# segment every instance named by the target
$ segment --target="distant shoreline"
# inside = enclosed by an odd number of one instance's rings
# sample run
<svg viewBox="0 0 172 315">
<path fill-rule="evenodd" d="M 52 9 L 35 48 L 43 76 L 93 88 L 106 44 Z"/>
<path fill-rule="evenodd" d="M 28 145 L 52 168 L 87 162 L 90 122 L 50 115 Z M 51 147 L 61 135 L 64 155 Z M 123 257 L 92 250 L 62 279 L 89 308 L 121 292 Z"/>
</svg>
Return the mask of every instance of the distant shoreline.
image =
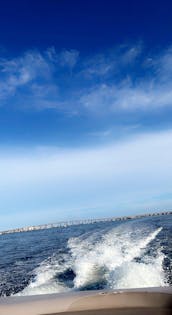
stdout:
<svg viewBox="0 0 172 315">
<path fill-rule="evenodd" d="M 123 221 L 128 220 L 141 218 L 148 217 L 159 216 L 164 215 L 168 215 L 172 214 L 172 211 L 162 211 L 164 212 L 159 212 L 153 213 L 143 214 L 131 216 L 113 217 L 106 218 L 92 219 L 75 220 L 63 221 L 55 223 L 45 224 L 34 226 L 30 226 L 21 228 L 17 228 L 8 230 L 0 231 L 0 235 L 16 233 L 32 231 L 48 229 L 53 228 L 67 227 L 70 226 L 84 224 L 91 224 L 99 222 L 106 222 L 119 221 Z"/>
</svg>

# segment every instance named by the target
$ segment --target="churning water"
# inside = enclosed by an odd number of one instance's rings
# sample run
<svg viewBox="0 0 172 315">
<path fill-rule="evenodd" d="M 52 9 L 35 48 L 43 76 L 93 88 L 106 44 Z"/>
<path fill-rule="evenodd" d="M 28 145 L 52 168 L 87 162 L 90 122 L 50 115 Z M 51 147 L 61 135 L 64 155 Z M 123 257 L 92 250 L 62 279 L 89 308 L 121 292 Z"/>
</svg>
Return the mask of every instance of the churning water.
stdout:
<svg viewBox="0 0 172 315">
<path fill-rule="evenodd" d="M 0 294 L 5 296 L 10 295 L 26 295 L 47 293 L 64 292 L 71 290 L 114 289 L 119 288 L 135 288 L 161 286 L 172 286 L 172 215 L 163 215 L 165 216 L 150 217 L 119 222 L 104 222 L 85 225 L 72 226 L 64 228 L 54 228 L 47 230 L 0 235 Z"/>
</svg>

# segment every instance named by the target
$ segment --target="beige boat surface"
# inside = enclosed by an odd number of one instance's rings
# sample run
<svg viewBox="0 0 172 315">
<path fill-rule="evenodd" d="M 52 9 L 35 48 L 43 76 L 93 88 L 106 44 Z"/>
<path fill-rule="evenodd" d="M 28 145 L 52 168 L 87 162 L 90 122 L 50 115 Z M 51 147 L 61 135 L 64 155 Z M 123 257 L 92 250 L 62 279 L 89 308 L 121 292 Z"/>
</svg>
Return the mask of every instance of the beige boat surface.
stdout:
<svg viewBox="0 0 172 315">
<path fill-rule="evenodd" d="M 111 314 L 120 315 L 151 315 L 155 314 L 160 315 L 172 315 L 172 287 L 164 287 L 162 288 L 151 288 L 108 291 L 94 291 L 74 292 L 59 294 L 52 294 L 32 296 L 17 296 L 0 298 L 0 315 L 75 315 L 113 315 Z"/>
</svg>

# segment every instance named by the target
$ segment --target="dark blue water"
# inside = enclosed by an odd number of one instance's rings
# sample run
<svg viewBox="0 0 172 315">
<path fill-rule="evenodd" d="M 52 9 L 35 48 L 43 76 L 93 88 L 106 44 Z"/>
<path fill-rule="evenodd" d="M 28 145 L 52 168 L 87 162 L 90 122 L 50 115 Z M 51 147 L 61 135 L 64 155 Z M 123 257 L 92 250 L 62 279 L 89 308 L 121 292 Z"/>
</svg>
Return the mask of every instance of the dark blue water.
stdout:
<svg viewBox="0 0 172 315">
<path fill-rule="evenodd" d="M 54 228 L 46 230 L 0 235 L 0 296 L 7 296 L 15 294 L 23 295 L 62 292 L 73 290 L 86 290 L 110 288 L 110 289 L 121 288 L 130 288 L 160 286 L 172 286 L 172 215 L 165 215 L 163 216 L 151 217 L 140 219 L 121 222 L 105 222 L 61 228 Z"/>
</svg>

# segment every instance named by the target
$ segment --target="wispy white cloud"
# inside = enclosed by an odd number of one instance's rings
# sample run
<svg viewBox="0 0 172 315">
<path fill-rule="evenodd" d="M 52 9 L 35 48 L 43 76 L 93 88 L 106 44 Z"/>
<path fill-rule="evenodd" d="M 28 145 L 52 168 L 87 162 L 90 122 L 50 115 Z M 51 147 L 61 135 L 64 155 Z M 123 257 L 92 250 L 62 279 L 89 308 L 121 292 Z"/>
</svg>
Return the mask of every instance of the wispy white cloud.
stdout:
<svg viewBox="0 0 172 315">
<path fill-rule="evenodd" d="M 112 134 L 112 130 L 110 127 L 109 129 L 105 129 L 100 131 L 101 130 L 97 131 L 93 131 L 89 133 L 90 136 L 99 137 L 107 137 Z"/>
<path fill-rule="evenodd" d="M 78 61 L 79 55 L 79 51 L 77 50 L 72 49 L 70 50 L 66 50 L 66 49 L 58 53 L 57 52 L 53 46 L 49 48 L 48 48 L 46 52 L 46 54 L 48 57 L 48 59 L 57 65 L 64 66 L 66 66 L 72 69 L 77 63 Z"/>
<path fill-rule="evenodd" d="M 108 81 L 101 82 L 90 87 L 86 92 L 81 94 L 80 101 L 83 107 L 93 112 L 111 113 L 121 110 L 124 111 L 138 110 L 136 111 L 148 111 L 155 110 L 158 108 L 172 107 L 172 49 L 171 47 L 162 53 L 146 60 L 141 58 L 140 69 L 135 69 L 136 73 L 135 75 L 133 75 L 131 69 L 120 78 Z M 132 49 L 125 54 L 127 55 L 126 59 L 130 60 L 130 51 L 132 53 Z M 107 65 L 102 65 L 106 73 Z M 140 70 L 142 70 L 144 74 L 140 75 Z M 101 73 L 97 71 L 97 75 L 101 75 Z M 135 58 L 131 62 L 135 62 Z M 122 60 L 123 56 L 121 56 Z"/>
<path fill-rule="evenodd" d="M 64 52 L 63 50 L 59 56 L 59 60 L 61 65 L 63 66 L 67 66 L 71 68 L 71 69 L 75 66 L 78 61 L 79 56 L 79 52 L 76 50 L 64 50 Z"/>
<path fill-rule="evenodd" d="M 139 43 L 135 45 L 120 45 L 120 46 L 110 50 L 109 51 L 100 53 L 93 56 L 91 56 L 86 60 L 83 63 L 81 74 L 90 79 L 90 78 L 95 79 L 93 78 L 99 77 L 99 79 L 106 78 L 110 76 L 114 76 L 121 72 L 125 67 L 134 65 L 137 60 L 137 58 L 141 55 L 142 49 L 142 45 L 143 44 Z"/>
<path fill-rule="evenodd" d="M 160 108 L 172 107 L 172 84 L 166 85 L 157 84 L 153 84 L 149 82 L 144 82 L 135 86 L 131 83 L 125 82 L 121 85 L 111 84 L 108 85 L 104 84 L 99 85 L 94 88 L 92 88 L 83 95 L 81 95 L 80 101 L 82 106 L 87 109 L 93 112 L 111 114 L 116 111 L 122 110 L 123 111 L 128 111 L 139 110 L 141 111 L 146 110 L 151 111 Z"/>
<path fill-rule="evenodd" d="M 156 56 L 149 58 L 148 57 L 147 64 L 148 68 L 153 69 L 155 74 L 155 77 L 157 80 L 162 82 L 165 81 L 165 82 L 172 77 L 172 46 L 170 46 L 164 51 L 159 52 Z"/>
<path fill-rule="evenodd" d="M 32 107 L 45 109 L 46 108 L 58 108 L 60 103 L 59 98 L 58 80 L 56 78 L 56 74 L 61 71 L 60 67 L 67 67 L 70 71 L 74 67 L 78 60 L 79 52 L 75 50 L 65 50 L 61 52 L 56 52 L 55 48 L 52 47 L 41 53 L 37 50 L 27 52 L 22 55 L 12 59 L 2 58 L 0 60 L 0 99 L 3 100 L 7 99 L 13 95 L 13 102 L 14 104 L 16 95 L 20 99 L 21 103 Z M 3 104 L 1 101 L 1 107 Z"/>
<path fill-rule="evenodd" d="M 0 92 L 1 106 L 3 106 L 8 99 L 13 96 L 12 103 L 21 108 L 23 107 L 29 107 L 41 110 L 48 108 L 57 109 L 65 113 L 72 113 L 76 112 L 80 114 L 85 111 L 89 114 L 101 114 L 112 115 L 117 112 L 137 111 L 147 111 L 172 107 L 172 48 L 170 47 L 156 55 L 147 57 L 142 45 L 139 44 L 134 46 L 124 45 L 108 52 L 101 53 L 97 55 L 93 55 L 88 58 L 82 58 L 77 50 L 65 50 L 58 52 L 52 47 L 43 52 L 35 51 L 27 52 L 21 56 L 11 59 L 0 59 Z M 66 73 L 66 68 L 70 71 Z"/>
<path fill-rule="evenodd" d="M 51 74 L 51 68 L 48 62 L 40 52 L 36 51 L 32 51 L 26 53 L 18 58 L 10 59 L 1 59 L 0 62 L 1 73 L 0 80 L 0 97 L 4 98 L 8 98 L 12 95 L 14 96 L 16 91 L 22 87 L 30 89 L 34 81 L 43 81 L 50 80 Z M 29 90 L 28 93 L 29 96 Z M 21 93 L 22 95 L 22 90 Z"/>
</svg>

